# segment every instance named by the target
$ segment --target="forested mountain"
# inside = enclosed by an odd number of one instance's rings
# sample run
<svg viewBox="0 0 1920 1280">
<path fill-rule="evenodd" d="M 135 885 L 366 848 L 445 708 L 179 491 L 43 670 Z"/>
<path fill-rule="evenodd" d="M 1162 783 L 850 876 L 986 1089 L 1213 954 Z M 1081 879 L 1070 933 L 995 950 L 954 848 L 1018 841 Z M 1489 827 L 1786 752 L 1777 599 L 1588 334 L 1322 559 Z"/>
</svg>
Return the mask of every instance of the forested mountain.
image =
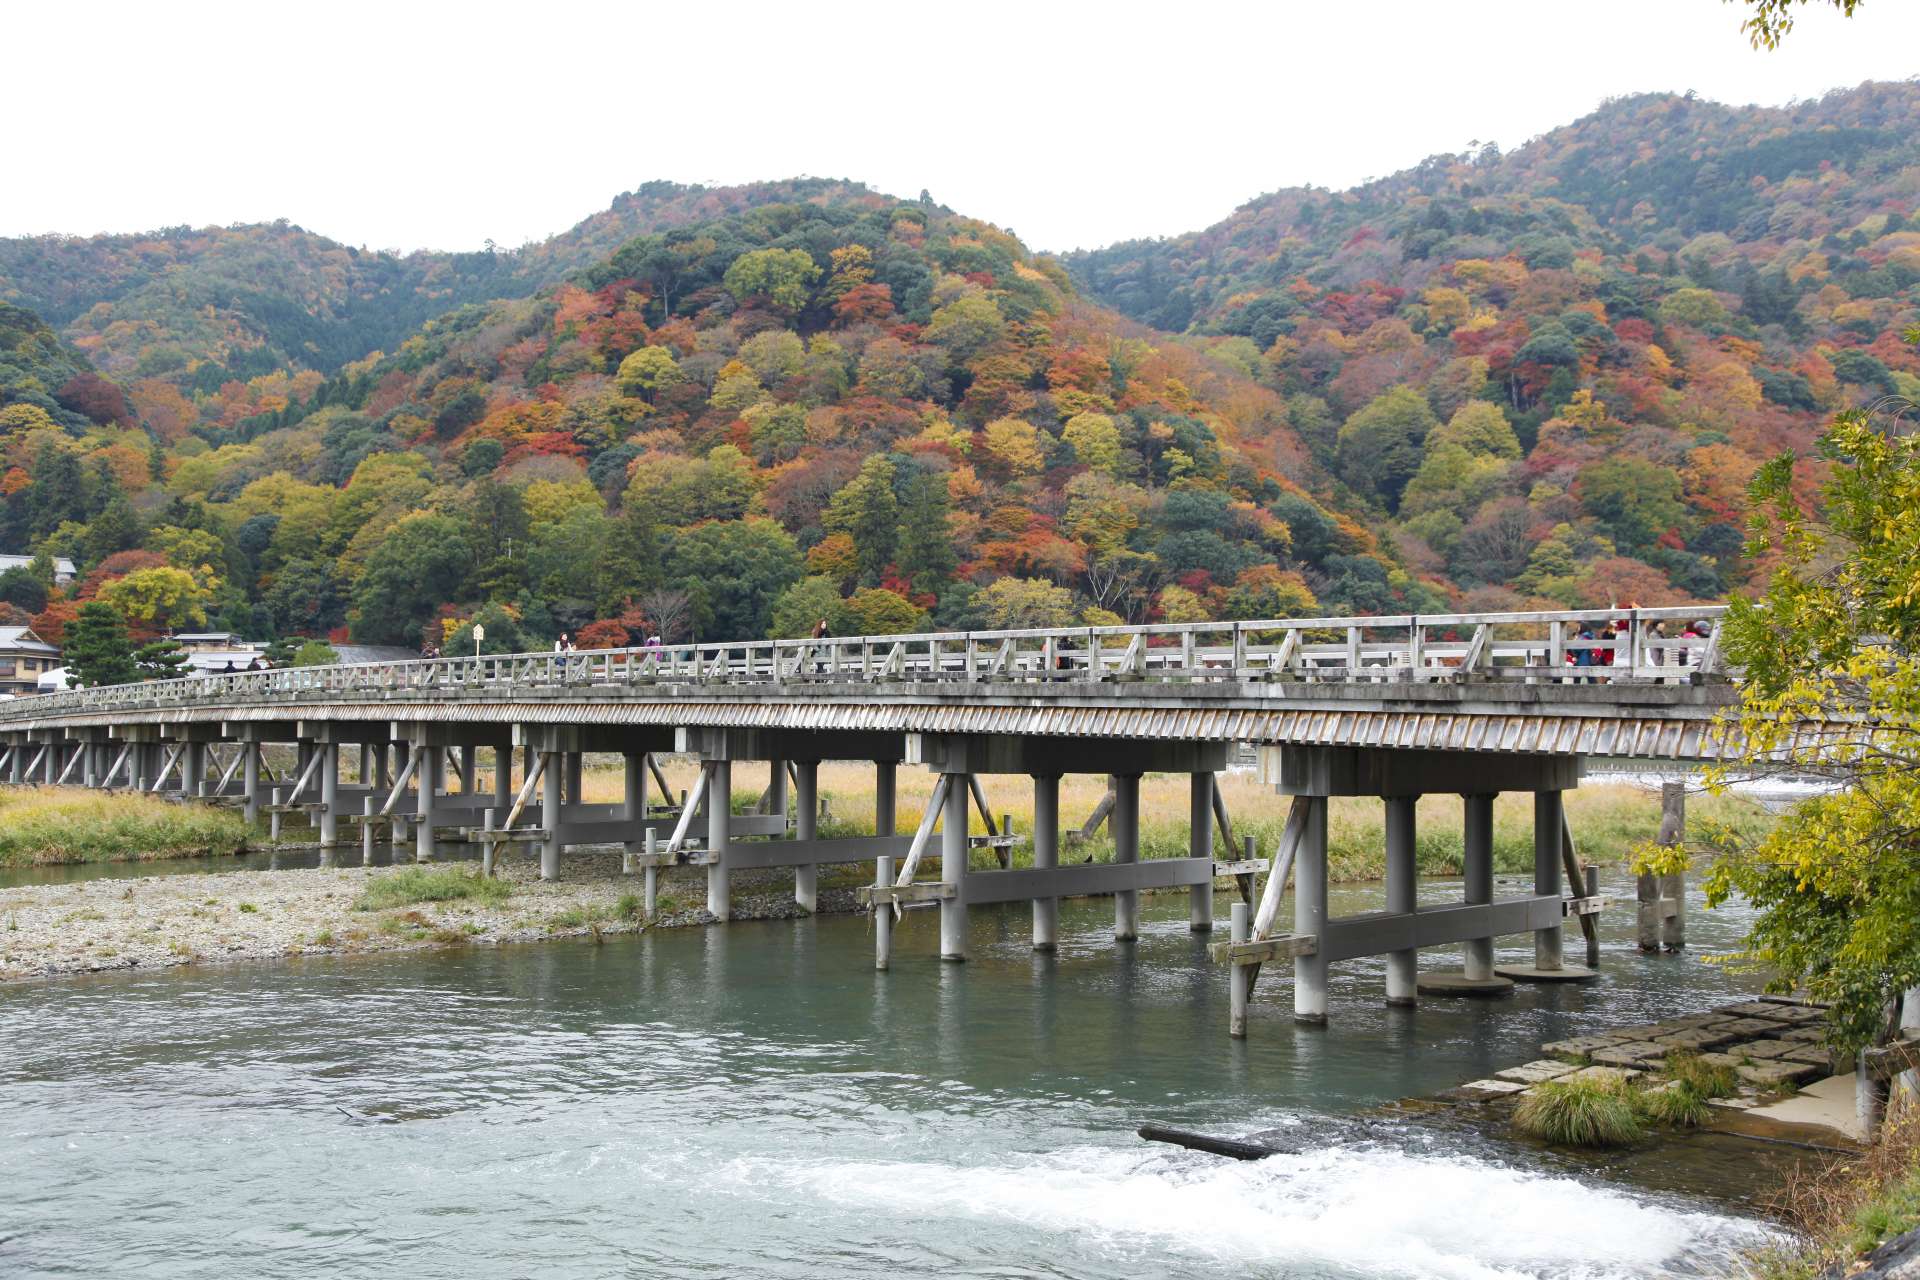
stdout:
<svg viewBox="0 0 1920 1280">
<path fill-rule="evenodd" d="M 1874 84 L 1781 109 L 1731 108 L 1667 94 L 1624 99 L 1514 151 L 1445 156 L 1352 192 L 1294 189 L 1259 198 L 1203 233 L 1073 255 L 1068 266 L 1089 294 L 1145 322 L 1180 331 L 1287 398 L 1289 417 L 1347 493 L 1384 516 L 1405 564 L 1490 606 L 1541 598 L 1593 604 L 1715 596 L 1746 581 L 1735 509 L 1746 481 L 1762 458 L 1806 441 L 1831 409 L 1893 393 L 1920 393 L 1920 363 L 1899 336 L 1913 322 L 1920 269 L 1920 85 Z"/>
<path fill-rule="evenodd" d="M 594 642 L 805 634 L 823 617 L 839 631 L 1566 605 L 1660 604 L 1721 597 L 1750 583 L 1738 512 L 1744 485 L 1762 459 L 1806 443 L 1834 407 L 1920 390 L 1920 367 L 1898 335 L 1917 318 L 1920 89 L 1878 84 L 1778 111 L 1731 109 L 1669 95 L 1624 100 L 1512 153 L 1443 157 L 1353 192 L 1278 192 L 1203 233 L 1052 260 L 985 222 L 842 183 L 806 181 L 717 190 L 649 185 L 554 240 L 509 254 L 368 256 L 285 227 L 0 245 L 5 285 L 61 324 L 0 304 L 0 548 L 73 556 L 83 577 L 65 596 L 22 570 L 0 577 L 0 595 L 54 639 L 83 600 L 107 600 L 144 632 L 185 624 L 464 647 L 467 623 L 485 620 L 489 649 L 546 643 L 563 628 Z"/>
<path fill-rule="evenodd" d="M 633 236 L 777 202 L 868 203 L 882 200 L 855 183 L 808 179 L 715 189 L 650 182 L 560 235 L 510 251 L 391 253 L 347 246 L 288 223 L 193 229 L 180 226 L 142 235 L 52 236 L 0 239 L 0 300 L 32 310 L 92 361 L 97 370 L 125 384 L 143 413 L 183 426 L 197 419 L 228 426 L 285 402 L 289 391 L 283 379 L 303 372 L 329 374 L 350 361 L 396 346 L 427 321 L 460 304 L 530 295 L 606 257 Z"/>
<path fill-rule="evenodd" d="M 72 598 L 45 605 L 38 624 L 56 632 L 78 602 L 97 595 L 150 629 L 207 619 L 253 632 L 337 632 L 376 642 L 459 641 L 461 624 L 480 616 L 491 647 L 543 643 L 562 628 L 604 643 L 646 636 L 805 634 L 823 617 L 837 632 L 1288 613 L 1316 603 L 1293 561 L 1316 572 L 1335 607 L 1440 607 L 1445 597 L 1378 556 L 1372 536 L 1311 496 L 1326 487 L 1284 419 L 1284 401 L 1240 373 L 1075 298 L 1062 270 L 992 227 L 926 205 L 861 199 L 768 206 L 629 240 L 607 259 L 537 296 L 456 307 L 385 354 L 290 379 L 285 408 L 229 427 L 201 420 L 173 433 L 63 425 L 23 400 L 0 410 L 6 459 L 0 541 L 73 553 L 88 569 Z"/>
</svg>

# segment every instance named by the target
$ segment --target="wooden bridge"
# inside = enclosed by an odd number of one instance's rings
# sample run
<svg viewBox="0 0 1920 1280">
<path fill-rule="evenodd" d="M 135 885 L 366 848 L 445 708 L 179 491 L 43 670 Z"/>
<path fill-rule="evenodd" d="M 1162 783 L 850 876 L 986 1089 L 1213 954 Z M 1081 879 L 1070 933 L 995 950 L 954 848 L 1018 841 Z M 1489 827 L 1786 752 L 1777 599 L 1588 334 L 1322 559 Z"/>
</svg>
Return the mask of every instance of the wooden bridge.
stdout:
<svg viewBox="0 0 1920 1280">
<path fill-rule="evenodd" d="M 250 818 L 310 815 L 326 857 L 357 842 L 368 859 L 381 829 L 428 858 L 438 837 L 479 842 L 488 870 L 502 847 L 537 846 L 542 877 L 560 877 L 568 846 L 619 844 L 652 893 L 661 866 L 704 865 L 711 914 L 728 918 L 732 870 L 792 867 L 797 902 L 812 910 L 818 866 L 872 862 L 878 966 L 887 967 L 894 915 L 909 901 L 938 902 L 942 957 L 965 959 L 969 907 L 1029 900 L 1036 948 L 1052 947 L 1060 896 L 1112 894 L 1117 940 L 1135 937 L 1140 890 L 1187 888 L 1196 932 L 1212 928 L 1215 880 L 1236 877 L 1242 897 L 1223 956 L 1232 966 L 1235 1034 L 1244 1032 L 1245 989 L 1260 963 L 1293 960 L 1297 1019 L 1324 1021 L 1327 964 L 1359 956 L 1388 954 L 1387 1000 L 1410 1003 L 1418 990 L 1484 992 L 1508 983 L 1492 969 L 1493 937 L 1532 932 L 1536 955 L 1519 979 L 1575 981 L 1593 974 L 1563 960 L 1562 926 L 1601 905 L 1582 882 L 1560 802 L 1590 757 L 1698 762 L 1731 750 L 1716 717 L 1735 697 L 1718 659 L 1718 608 L 1327 618 L 693 645 L 284 669 L 74 690 L 0 704 L 0 780 L 119 788 L 240 803 Z M 1386 807 L 1387 912 L 1327 919 L 1326 801 L 1333 795 L 1379 796 Z M 1459 905 L 1417 907 L 1414 898 L 1414 801 L 1430 792 L 1462 795 L 1466 891 Z M 1294 800 L 1279 846 L 1262 857 L 1234 848 L 1214 777 L 1240 743 L 1258 748 L 1264 777 Z M 1059 864 L 1059 780 L 1064 773 L 1108 774 L 1112 864 Z M 1534 793 L 1535 892 L 1508 901 L 1492 899 L 1492 803 L 1502 790 Z M 871 837 L 820 838 L 816 770 L 823 759 L 872 762 L 878 828 Z M 1191 775 L 1190 843 L 1183 858 L 1140 858 L 1139 778 L 1150 771 Z M 1033 779 L 1035 826 L 1023 843 L 986 812 L 978 776 L 1012 773 Z M 625 799 L 614 806 L 583 803 L 580 760 L 589 751 L 625 757 Z M 939 775 L 912 835 L 897 833 L 894 773 L 903 762 Z M 733 813 L 732 764 L 773 761 L 769 789 L 753 813 Z M 690 795 L 671 796 L 654 758 L 668 752 L 696 754 L 702 767 Z M 1464 971 L 1416 979 L 1419 949 L 1464 943 Z M 1278 905 L 1291 875 L 1296 893 L 1292 932 L 1278 933 Z M 475 790 L 481 755 L 491 756 L 493 790 Z M 358 774 L 342 778 L 341 749 L 359 752 Z M 969 839 L 971 807 L 979 807 L 988 835 Z M 1011 869 L 1014 844 L 1030 844 L 1030 866 Z M 1708 636 L 1678 635 L 1702 617 L 1713 622 Z M 262 748 L 292 761 L 275 777 Z"/>
</svg>

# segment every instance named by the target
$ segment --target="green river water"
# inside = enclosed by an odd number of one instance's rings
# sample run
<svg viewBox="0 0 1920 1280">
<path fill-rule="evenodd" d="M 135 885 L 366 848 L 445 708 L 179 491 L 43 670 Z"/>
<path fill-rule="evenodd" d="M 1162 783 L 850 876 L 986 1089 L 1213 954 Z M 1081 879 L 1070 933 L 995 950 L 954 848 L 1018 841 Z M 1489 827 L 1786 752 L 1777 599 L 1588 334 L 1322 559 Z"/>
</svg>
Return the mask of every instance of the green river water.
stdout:
<svg viewBox="0 0 1920 1280">
<path fill-rule="evenodd" d="M 1030 952 L 1025 906 L 975 911 L 970 963 L 940 964 L 931 913 L 911 913 L 899 931 L 893 971 L 876 975 L 866 919 L 837 917 L 667 931 L 621 940 L 297 960 L 21 983 L 0 991 L 0 1276 L 276 1277 L 953 1276 L 1621 1277 L 1736 1274 L 1738 1252 L 1767 1234 L 1750 1201 L 1778 1153 L 1725 1137 L 1683 1139 L 1628 1158 L 1571 1161 L 1452 1118 L 1379 1114 L 1373 1109 L 1529 1059 L 1544 1038 L 1700 1009 L 1752 987 L 1697 958 L 1739 936 L 1741 915 L 1695 913 L 1688 958 L 1642 958 L 1631 944 L 1631 906 L 1610 912 L 1604 980 L 1585 988 L 1533 988 L 1498 1003 L 1428 1001 L 1416 1012 L 1382 1007 L 1380 963 L 1336 965 L 1328 1030 L 1295 1029 L 1286 979 L 1263 978 L 1246 1043 L 1226 1038 L 1225 979 L 1186 928 L 1184 896 L 1146 900 L 1139 943 L 1116 948 L 1107 900 L 1063 903 L 1059 955 Z M 1247 1164 L 1141 1143 L 1131 1130 L 1148 1119 L 1223 1133 L 1281 1129 L 1293 1152 Z M 1337 890 L 1336 912 L 1374 905 L 1376 888 Z M 1424 885 L 1432 900 L 1458 898 L 1458 881 Z"/>
</svg>

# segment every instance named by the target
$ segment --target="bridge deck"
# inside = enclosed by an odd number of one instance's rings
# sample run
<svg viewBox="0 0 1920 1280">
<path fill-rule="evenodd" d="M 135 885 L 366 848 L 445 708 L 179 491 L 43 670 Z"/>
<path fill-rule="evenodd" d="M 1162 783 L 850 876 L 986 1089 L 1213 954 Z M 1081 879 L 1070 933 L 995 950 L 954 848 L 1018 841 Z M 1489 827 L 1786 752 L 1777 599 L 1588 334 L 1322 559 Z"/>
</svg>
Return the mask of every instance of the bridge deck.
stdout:
<svg viewBox="0 0 1920 1280">
<path fill-rule="evenodd" d="M 1715 639 L 1661 636 L 1717 609 L 1310 619 L 693 645 L 563 654 L 522 654 L 277 670 L 70 691 L 0 706 L 0 732 L 108 725 L 311 719 L 626 725 L 871 732 L 965 733 L 1372 746 L 1711 760 L 1727 748 L 1712 722 L 1734 695 L 1718 668 Z M 1614 619 L 1626 624 L 1613 639 L 1580 638 Z"/>
</svg>

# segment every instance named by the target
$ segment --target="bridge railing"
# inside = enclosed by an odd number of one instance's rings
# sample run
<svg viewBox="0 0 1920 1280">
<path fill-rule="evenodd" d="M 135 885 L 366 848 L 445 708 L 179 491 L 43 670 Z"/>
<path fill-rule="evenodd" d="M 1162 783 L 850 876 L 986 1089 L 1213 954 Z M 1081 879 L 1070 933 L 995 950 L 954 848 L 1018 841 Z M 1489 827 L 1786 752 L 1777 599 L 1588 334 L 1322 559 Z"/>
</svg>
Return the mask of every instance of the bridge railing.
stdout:
<svg viewBox="0 0 1920 1280">
<path fill-rule="evenodd" d="M 958 685 L 1015 682 L 1042 684 L 1150 681 L 1173 683 L 1285 680 L 1358 683 L 1494 680 L 1558 683 L 1647 682 L 1718 674 L 1718 606 L 1637 610 L 1373 616 L 1018 630 L 653 646 L 594 651 L 472 656 L 280 669 L 77 689 L 0 704 L 0 722 L 122 708 L 394 696 L 498 696 L 507 692 L 667 685 L 771 687 L 831 683 Z M 1691 624 L 1705 620 L 1708 634 L 1697 635 Z"/>
</svg>

